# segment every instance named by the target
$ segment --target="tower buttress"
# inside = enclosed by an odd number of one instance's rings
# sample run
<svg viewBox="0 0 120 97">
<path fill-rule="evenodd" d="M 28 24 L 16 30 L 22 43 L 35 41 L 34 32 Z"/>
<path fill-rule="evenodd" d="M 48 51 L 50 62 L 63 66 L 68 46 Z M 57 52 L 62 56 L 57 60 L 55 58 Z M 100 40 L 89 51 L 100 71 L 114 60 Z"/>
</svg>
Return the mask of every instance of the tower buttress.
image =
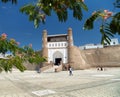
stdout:
<svg viewBox="0 0 120 97">
<path fill-rule="evenodd" d="M 69 66 L 70 64 L 73 68 L 74 63 L 73 62 L 73 57 L 72 59 L 73 55 L 73 41 L 72 28 L 68 28 L 68 60 Z"/>
<path fill-rule="evenodd" d="M 73 37 L 72 32 L 72 28 L 68 28 L 68 47 L 74 46 L 73 45 Z"/>
<path fill-rule="evenodd" d="M 42 57 L 45 57 L 48 61 L 48 53 L 47 40 L 47 30 L 43 30 L 42 41 Z"/>
</svg>

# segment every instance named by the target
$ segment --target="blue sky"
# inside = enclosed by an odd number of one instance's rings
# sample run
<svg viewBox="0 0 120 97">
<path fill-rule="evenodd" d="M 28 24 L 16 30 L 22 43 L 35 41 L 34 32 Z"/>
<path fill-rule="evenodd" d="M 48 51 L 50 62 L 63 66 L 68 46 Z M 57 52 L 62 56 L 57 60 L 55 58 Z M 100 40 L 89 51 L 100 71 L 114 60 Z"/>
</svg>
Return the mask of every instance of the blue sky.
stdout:
<svg viewBox="0 0 120 97">
<path fill-rule="evenodd" d="M 67 30 L 70 26 L 73 30 L 74 45 L 79 46 L 91 43 L 97 44 L 100 43 L 101 37 L 100 33 L 99 32 L 99 26 L 98 26 L 100 21 L 96 21 L 95 26 L 96 27 L 92 30 L 86 31 L 83 30 L 83 25 L 86 19 L 91 15 L 93 11 L 101 9 L 106 9 L 110 11 L 112 10 L 112 11 L 114 10 L 113 3 L 116 0 L 85 0 L 85 4 L 87 5 L 89 10 L 87 12 L 83 10 L 83 17 L 82 21 L 79 21 L 73 18 L 72 16 L 72 12 L 69 12 L 69 16 L 67 22 L 63 23 L 59 22 L 57 16 L 54 14 L 52 14 L 52 16 L 46 18 L 46 23 L 44 24 L 40 24 L 40 27 L 36 29 L 34 27 L 33 22 L 31 22 L 28 20 L 28 16 L 19 12 L 19 8 L 25 4 L 31 1 L 36 1 L 34 0 L 18 0 L 18 4 L 17 5 L 13 5 L 10 3 L 5 4 L 0 2 L 0 34 L 5 33 L 7 34 L 9 38 L 13 38 L 17 41 L 20 42 L 20 46 L 28 45 L 28 44 L 32 43 L 35 50 L 40 50 L 42 45 L 42 32 L 45 28 L 48 32 L 48 34 L 63 34 L 67 33 Z M 117 35 L 115 37 L 119 38 Z"/>
</svg>

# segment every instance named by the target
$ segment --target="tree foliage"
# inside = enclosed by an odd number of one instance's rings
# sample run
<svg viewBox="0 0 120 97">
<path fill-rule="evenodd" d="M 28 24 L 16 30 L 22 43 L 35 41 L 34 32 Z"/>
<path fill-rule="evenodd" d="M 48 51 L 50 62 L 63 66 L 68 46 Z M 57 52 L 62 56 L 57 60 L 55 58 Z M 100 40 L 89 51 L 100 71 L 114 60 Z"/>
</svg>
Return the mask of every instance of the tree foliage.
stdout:
<svg viewBox="0 0 120 97">
<path fill-rule="evenodd" d="M 12 2 L 12 4 L 16 4 L 17 2 L 17 0 L 1 0 L 1 2 L 7 3 L 8 2 Z"/>
<path fill-rule="evenodd" d="M 116 13 L 112 19 L 112 21 L 110 23 L 110 29 L 111 29 L 113 34 L 119 34 L 120 36 L 120 12 L 119 12 L 117 13 Z"/>
<path fill-rule="evenodd" d="M 103 19 L 102 20 L 99 30 L 100 28 L 100 32 L 102 36 L 101 41 L 102 45 L 103 44 L 107 43 L 110 44 L 111 38 L 112 36 L 113 38 L 115 34 L 120 34 L 120 12 L 118 12 L 114 14 L 111 14 L 113 13 L 108 11 L 108 10 L 99 10 L 97 11 L 89 17 L 86 21 L 84 25 L 84 29 L 86 30 L 90 30 L 94 28 L 94 24 L 97 19 L 99 18 Z M 120 0 L 117 0 L 113 3 L 116 8 L 120 8 Z"/>
<path fill-rule="evenodd" d="M 19 47 L 19 45 L 17 44 L 20 44 L 13 39 L 7 39 L 7 36 L 4 32 L 0 37 L 0 54 L 2 54 L 3 56 L 3 58 L 0 58 L 0 71 L 4 71 L 9 72 L 7 71 L 12 71 L 12 68 L 15 67 L 19 69 L 19 70 L 23 72 L 23 71 L 27 69 L 26 68 L 23 64 L 25 63 L 23 62 L 30 62 L 31 64 L 35 63 L 36 64 L 40 64 L 38 63 L 45 62 L 46 60 L 46 59 L 42 57 L 32 49 L 32 45 L 30 44 L 29 46 Z M 6 56 L 5 55 L 8 52 L 10 52 L 10 55 Z"/>
<path fill-rule="evenodd" d="M 116 0 L 113 4 L 116 8 L 120 8 L 120 0 Z"/>
<path fill-rule="evenodd" d="M 53 12 L 56 13 L 57 16 L 59 21 L 62 22 L 66 22 L 66 21 L 68 18 L 68 12 L 69 10 L 73 11 L 73 17 L 76 19 L 81 20 L 83 16 L 82 12 L 82 8 L 83 9 L 87 11 L 88 9 L 86 5 L 84 4 L 83 0 L 37 0 L 36 4 L 29 4 L 24 6 L 19 10 L 23 13 L 27 14 L 29 18 L 29 20 L 34 22 L 35 28 L 39 27 L 39 24 L 43 23 L 44 24 L 46 20 L 46 16 L 51 16 L 51 15 Z M 120 12 L 119 12 L 115 14 L 110 16 L 109 23 L 107 20 L 109 19 L 106 16 L 107 13 L 103 11 L 99 10 L 94 14 L 95 15 L 89 16 L 91 17 L 87 19 L 84 25 L 84 29 L 89 30 L 93 29 L 94 27 L 94 22 L 99 18 L 103 19 L 102 20 L 102 24 L 100 26 L 100 32 L 102 35 L 101 43 L 104 44 L 104 42 L 110 43 L 110 37 L 112 37 L 116 34 L 120 34 Z M 115 0 L 115 2 L 113 4 L 115 8 L 120 8 L 120 0 Z M 18 3 L 17 2 L 17 0 L 0 0 L 5 3 L 10 1 L 11 2 L 14 4 Z M 6 51 L 6 49 L 2 49 L 5 50 L 2 52 Z"/>
<path fill-rule="evenodd" d="M 42 23 L 44 24 L 46 20 L 46 16 L 51 16 L 52 12 L 56 13 L 57 16 L 59 21 L 62 22 L 66 22 L 66 21 L 68 17 L 68 11 L 71 10 L 73 11 L 73 17 L 79 20 L 81 20 L 83 15 L 82 13 L 82 9 L 86 10 L 87 12 L 88 8 L 87 7 L 82 0 L 37 0 L 39 1 L 35 4 L 29 4 L 24 6 L 19 10 L 23 13 L 27 14 L 29 16 L 29 20 L 32 21 L 34 21 L 34 24 L 36 28 L 39 27 L 39 24 Z"/>
<path fill-rule="evenodd" d="M 90 30 L 94 28 L 94 24 L 97 19 L 101 19 L 101 24 L 99 29 L 102 36 L 101 40 L 101 44 L 105 44 L 107 42 L 109 45 L 111 40 L 110 37 L 113 37 L 113 34 L 111 28 L 110 30 L 110 25 L 106 22 L 109 22 L 107 20 L 112 17 L 112 12 L 111 12 L 107 10 L 99 10 L 94 12 L 93 12 L 92 16 L 89 17 L 86 21 L 84 25 L 84 29 L 86 30 Z"/>
</svg>

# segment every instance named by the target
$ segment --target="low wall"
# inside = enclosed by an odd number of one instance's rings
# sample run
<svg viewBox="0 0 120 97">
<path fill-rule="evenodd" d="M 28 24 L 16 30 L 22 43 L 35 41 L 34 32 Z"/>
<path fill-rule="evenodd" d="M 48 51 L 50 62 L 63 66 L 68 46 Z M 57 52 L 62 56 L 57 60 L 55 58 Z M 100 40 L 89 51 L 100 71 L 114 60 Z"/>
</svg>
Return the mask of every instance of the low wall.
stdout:
<svg viewBox="0 0 120 97">
<path fill-rule="evenodd" d="M 33 64 L 28 63 L 30 62 L 25 62 L 24 65 L 27 69 L 28 70 L 37 70 L 40 66 L 41 65 Z"/>
</svg>

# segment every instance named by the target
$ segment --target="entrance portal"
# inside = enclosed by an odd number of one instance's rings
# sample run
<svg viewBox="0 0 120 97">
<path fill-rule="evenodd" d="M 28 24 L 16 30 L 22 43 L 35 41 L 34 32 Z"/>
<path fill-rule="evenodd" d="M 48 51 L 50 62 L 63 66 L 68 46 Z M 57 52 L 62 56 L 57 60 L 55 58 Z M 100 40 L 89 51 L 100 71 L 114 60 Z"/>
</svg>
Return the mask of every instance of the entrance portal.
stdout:
<svg viewBox="0 0 120 97">
<path fill-rule="evenodd" d="M 63 61 L 63 54 L 61 52 L 57 51 L 53 54 L 53 59 L 54 65 L 60 65 L 60 62 Z"/>
<path fill-rule="evenodd" d="M 60 63 L 62 60 L 62 58 L 55 58 L 55 65 L 60 65 Z"/>
</svg>

